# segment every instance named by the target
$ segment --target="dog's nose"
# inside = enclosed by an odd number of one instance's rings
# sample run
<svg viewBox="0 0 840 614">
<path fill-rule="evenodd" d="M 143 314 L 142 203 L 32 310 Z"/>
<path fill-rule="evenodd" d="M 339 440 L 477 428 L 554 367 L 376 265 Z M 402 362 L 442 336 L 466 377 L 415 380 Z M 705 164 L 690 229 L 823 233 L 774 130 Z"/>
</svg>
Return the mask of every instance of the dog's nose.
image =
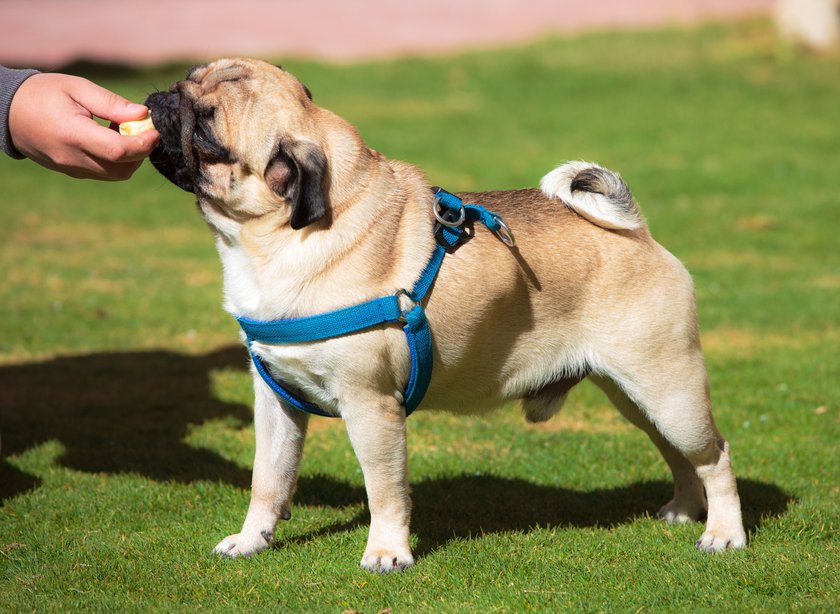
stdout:
<svg viewBox="0 0 840 614">
<path fill-rule="evenodd" d="M 149 108 L 154 125 L 162 135 L 167 135 L 171 132 L 175 134 L 180 134 L 179 123 L 179 117 L 180 95 L 176 92 L 155 92 L 147 97 L 144 104 Z"/>
<path fill-rule="evenodd" d="M 180 103 L 180 95 L 176 92 L 154 92 L 148 96 L 144 103 L 152 112 L 154 121 L 155 117 L 155 110 L 159 113 L 169 113 L 173 112 L 177 113 Z"/>
</svg>

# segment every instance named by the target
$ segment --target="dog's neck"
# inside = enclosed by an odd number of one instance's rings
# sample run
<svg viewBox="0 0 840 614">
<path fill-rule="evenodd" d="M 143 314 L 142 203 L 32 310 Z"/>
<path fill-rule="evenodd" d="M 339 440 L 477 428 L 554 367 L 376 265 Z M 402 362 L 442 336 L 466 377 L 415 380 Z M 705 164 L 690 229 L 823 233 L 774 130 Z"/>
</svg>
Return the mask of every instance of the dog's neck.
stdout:
<svg viewBox="0 0 840 614">
<path fill-rule="evenodd" d="M 328 198 L 331 213 L 329 222 L 317 223 L 300 230 L 292 230 L 280 212 L 259 217 L 241 224 L 234 236 L 217 230 L 217 248 L 223 263 L 225 308 L 236 315 L 266 320 L 295 317 L 328 311 L 371 298 L 370 291 L 383 295 L 413 284 L 434 246 L 427 207 L 432 198 L 422 173 L 413 166 L 389 160 L 377 152 L 367 149 L 344 156 L 333 153 Z"/>
</svg>

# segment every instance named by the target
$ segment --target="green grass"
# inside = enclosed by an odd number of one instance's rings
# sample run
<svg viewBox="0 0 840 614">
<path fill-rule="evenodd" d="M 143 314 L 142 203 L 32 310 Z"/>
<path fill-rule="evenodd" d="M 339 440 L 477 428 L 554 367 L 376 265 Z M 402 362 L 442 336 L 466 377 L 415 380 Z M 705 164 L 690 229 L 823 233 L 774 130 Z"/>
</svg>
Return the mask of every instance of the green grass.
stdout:
<svg viewBox="0 0 840 614">
<path fill-rule="evenodd" d="M 419 563 L 408 573 L 377 577 L 357 567 L 366 539 L 367 514 L 361 474 L 341 424 L 314 418 L 292 521 L 280 525 L 278 547 L 251 560 L 225 561 L 209 555 L 217 540 L 238 529 L 246 511 L 253 440 L 250 386 L 234 322 L 221 311 L 219 266 L 210 236 L 189 199 L 145 165 L 128 184 L 78 182 L 25 163 L 0 158 L 0 266 L 0 430 L 3 440 L 0 480 L 0 610 L 191 610 L 376 611 L 683 610 L 835 611 L 840 603 L 838 532 L 840 410 L 840 128 L 840 60 L 780 53 L 767 23 L 687 30 L 593 35 L 454 57 L 342 66 L 284 61 L 314 92 L 316 101 L 354 122 L 372 147 L 425 168 L 432 182 L 458 190 L 529 187 L 565 159 L 593 159 L 621 172 L 633 189 L 658 240 L 685 262 L 694 275 L 717 422 L 732 444 L 750 543 L 747 551 L 711 556 L 694 551 L 701 526 L 668 526 L 650 517 L 671 493 L 668 470 L 644 435 L 627 425 L 591 385 L 576 388 L 562 414 L 543 427 L 525 426 L 515 407 L 486 418 L 464 419 L 422 412 L 409 420 L 410 464 L 415 506 L 411 537 Z M 184 66 L 134 71 L 81 66 L 80 72 L 136 100 L 180 77 Z"/>
</svg>

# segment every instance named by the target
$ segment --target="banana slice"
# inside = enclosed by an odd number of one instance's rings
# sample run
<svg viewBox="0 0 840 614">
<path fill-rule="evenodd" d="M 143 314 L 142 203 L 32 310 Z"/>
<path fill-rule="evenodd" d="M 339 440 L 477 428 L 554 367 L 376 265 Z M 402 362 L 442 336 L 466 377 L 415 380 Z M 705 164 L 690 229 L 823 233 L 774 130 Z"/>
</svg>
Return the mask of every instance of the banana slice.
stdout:
<svg viewBox="0 0 840 614">
<path fill-rule="evenodd" d="M 127 136 L 137 135 L 148 130 L 155 128 L 151 118 L 150 112 L 145 119 L 134 121 L 124 122 L 119 125 L 119 134 Z"/>
</svg>

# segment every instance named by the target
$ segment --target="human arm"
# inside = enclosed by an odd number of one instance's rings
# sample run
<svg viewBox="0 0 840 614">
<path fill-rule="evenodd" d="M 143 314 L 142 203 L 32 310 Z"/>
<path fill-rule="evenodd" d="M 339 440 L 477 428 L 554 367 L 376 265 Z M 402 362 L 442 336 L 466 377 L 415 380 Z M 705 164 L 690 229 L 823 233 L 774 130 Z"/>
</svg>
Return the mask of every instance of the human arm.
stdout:
<svg viewBox="0 0 840 614">
<path fill-rule="evenodd" d="M 92 119 L 98 117 L 116 124 L 143 118 L 148 113 L 145 106 L 133 103 L 81 77 L 52 73 L 38 73 L 29 76 L 21 82 L 11 99 L 8 114 L 8 137 L 12 155 L 16 152 L 48 168 L 79 178 L 118 180 L 129 178 L 151 151 L 159 138 L 157 131 L 151 130 L 135 136 L 122 136 Z"/>
<path fill-rule="evenodd" d="M 26 79 L 39 73 L 33 69 L 12 69 L 0 66 L 0 150 L 14 158 L 19 159 L 24 157 L 13 147 L 11 138 L 8 128 L 8 117 L 12 99 L 20 86 Z"/>
</svg>

